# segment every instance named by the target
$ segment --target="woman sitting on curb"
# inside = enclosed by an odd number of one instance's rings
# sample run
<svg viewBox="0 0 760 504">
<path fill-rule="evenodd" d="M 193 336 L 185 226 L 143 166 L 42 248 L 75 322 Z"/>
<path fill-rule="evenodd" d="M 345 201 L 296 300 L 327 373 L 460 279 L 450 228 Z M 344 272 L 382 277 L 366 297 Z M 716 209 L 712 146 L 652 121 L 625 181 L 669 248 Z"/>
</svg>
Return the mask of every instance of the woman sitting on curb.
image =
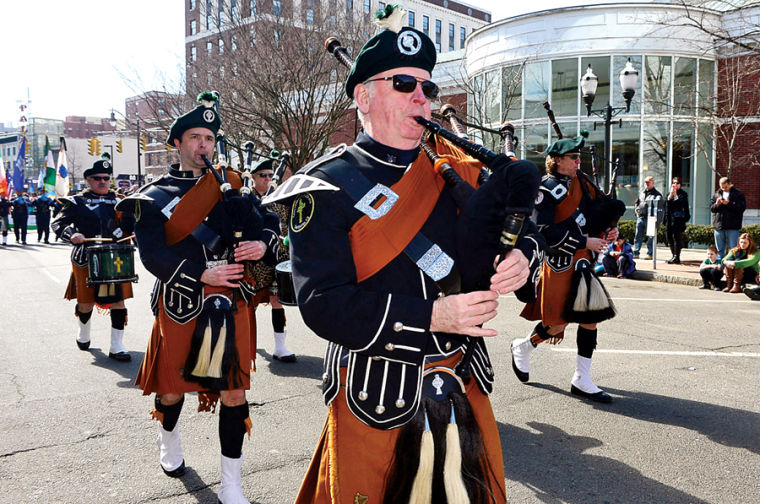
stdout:
<svg viewBox="0 0 760 504">
<path fill-rule="evenodd" d="M 725 268 L 726 280 L 726 287 L 722 290 L 725 292 L 737 293 L 742 292 L 742 284 L 756 284 L 757 281 L 760 258 L 760 253 L 751 236 L 747 232 L 740 235 L 737 246 L 730 250 L 722 262 Z"/>
</svg>

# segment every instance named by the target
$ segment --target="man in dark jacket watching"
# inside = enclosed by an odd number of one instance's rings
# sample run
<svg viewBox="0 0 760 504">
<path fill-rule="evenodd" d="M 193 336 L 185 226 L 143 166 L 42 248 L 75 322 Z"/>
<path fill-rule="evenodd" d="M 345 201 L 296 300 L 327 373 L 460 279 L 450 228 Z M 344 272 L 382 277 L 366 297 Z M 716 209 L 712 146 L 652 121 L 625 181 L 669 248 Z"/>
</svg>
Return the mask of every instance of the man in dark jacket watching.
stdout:
<svg viewBox="0 0 760 504">
<path fill-rule="evenodd" d="M 649 176 L 644 179 L 645 187 L 640 193 L 635 203 L 635 213 L 637 218 L 634 245 L 634 258 L 638 258 L 640 254 L 640 250 L 645 236 L 647 239 L 647 254 L 646 259 L 651 259 L 653 254 L 653 237 L 646 237 L 647 225 L 647 221 L 650 207 L 654 205 L 657 212 L 657 225 L 661 222 L 660 209 L 664 203 L 661 193 L 654 187 L 654 177 Z"/>
<path fill-rule="evenodd" d="M 722 177 L 719 181 L 720 188 L 713 195 L 711 199 L 712 224 L 714 228 L 714 237 L 716 246 L 718 250 L 718 258 L 719 262 L 726 254 L 726 250 L 737 246 L 738 239 L 742 225 L 743 214 L 746 208 L 746 200 L 744 194 L 735 188 L 728 177 Z"/>
</svg>

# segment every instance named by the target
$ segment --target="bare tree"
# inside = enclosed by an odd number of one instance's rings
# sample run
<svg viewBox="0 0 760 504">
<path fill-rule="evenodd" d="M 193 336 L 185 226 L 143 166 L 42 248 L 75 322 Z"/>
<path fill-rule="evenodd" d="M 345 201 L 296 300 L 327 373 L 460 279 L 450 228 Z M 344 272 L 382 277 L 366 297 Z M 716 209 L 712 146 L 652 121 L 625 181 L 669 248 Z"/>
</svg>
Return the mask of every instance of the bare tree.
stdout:
<svg viewBox="0 0 760 504">
<path fill-rule="evenodd" d="M 370 24 L 366 17 L 352 12 L 337 13 L 333 10 L 315 9 L 312 0 L 305 0 L 301 12 L 294 12 L 290 5 L 282 4 L 281 10 L 272 10 L 272 4 L 267 4 L 268 13 L 259 10 L 244 12 L 229 9 L 215 13 L 216 25 L 213 35 L 201 41 L 203 57 L 188 65 L 187 88 L 189 96 L 210 88 L 218 90 L 221 96 L 220 106 L 225 136 L 236 147 L 252 139 L 258 152 L 267 152 L 273 148 L 290 151 L 294 166 L 302 166 L 326 150 L 333 134 L 342 129 L 352 129 L 353 116 L 348 111 L 351 104 L 343 89 L 347 71 L 323 50 L 323 43 L 327 36 L 338 35 L 350 53 L 354 53 L 368 37 Z"/>
</svg>

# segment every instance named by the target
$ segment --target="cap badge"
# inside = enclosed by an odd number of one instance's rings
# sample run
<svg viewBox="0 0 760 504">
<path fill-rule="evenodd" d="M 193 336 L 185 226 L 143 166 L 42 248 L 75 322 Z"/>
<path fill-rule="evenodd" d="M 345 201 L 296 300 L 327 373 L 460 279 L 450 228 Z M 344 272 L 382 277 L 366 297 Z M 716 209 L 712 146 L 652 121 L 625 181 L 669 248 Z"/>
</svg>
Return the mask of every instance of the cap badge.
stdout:
<svg viewBox="0 0 760 504">
<path fill-rule="evenodd" d="M 203 119 L 208 123 L 213 123 L 215 119 L 215 114 L 213 110 L 209 109 L 203 112 Z"/>
<path fill-rule="evenodd" d="M 398 35 L 397 40 L 397 46 L 400 52 L 405 55 L 412 56 L 418 53 L 422 47 L 422 41 L 418 34 L 410 30 L 405 30 Z"/>
<path fill-rule="evenodd" d="M 110 166 L 109 162 L 107 161 L 103 161 L 102 165 L 104 169 L 108 169 Z"/>
</svg>

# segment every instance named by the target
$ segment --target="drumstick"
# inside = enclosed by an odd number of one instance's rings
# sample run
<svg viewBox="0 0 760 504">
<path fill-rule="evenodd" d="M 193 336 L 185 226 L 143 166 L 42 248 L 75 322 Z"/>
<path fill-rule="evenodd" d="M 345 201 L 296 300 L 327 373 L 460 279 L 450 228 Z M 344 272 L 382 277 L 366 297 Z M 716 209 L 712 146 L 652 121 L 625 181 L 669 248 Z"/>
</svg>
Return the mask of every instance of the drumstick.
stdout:
<svg viewBox="0 0 760 504">
<path fill-rule="evenodd" d="M 135 233 L 124 238 L 118 240 L 117 239 L 115 243 L 120 243 L 131 239 L 135 237 Z"/>
<path fill-rule="evenodd" d="M 106 238 L 100 237 L 95 237 L 91 238 L 84 238 L 84 242 L 103 241 L 112 241 L 112 238 L 110 238 L 104 237 Z"/>
</svg>

